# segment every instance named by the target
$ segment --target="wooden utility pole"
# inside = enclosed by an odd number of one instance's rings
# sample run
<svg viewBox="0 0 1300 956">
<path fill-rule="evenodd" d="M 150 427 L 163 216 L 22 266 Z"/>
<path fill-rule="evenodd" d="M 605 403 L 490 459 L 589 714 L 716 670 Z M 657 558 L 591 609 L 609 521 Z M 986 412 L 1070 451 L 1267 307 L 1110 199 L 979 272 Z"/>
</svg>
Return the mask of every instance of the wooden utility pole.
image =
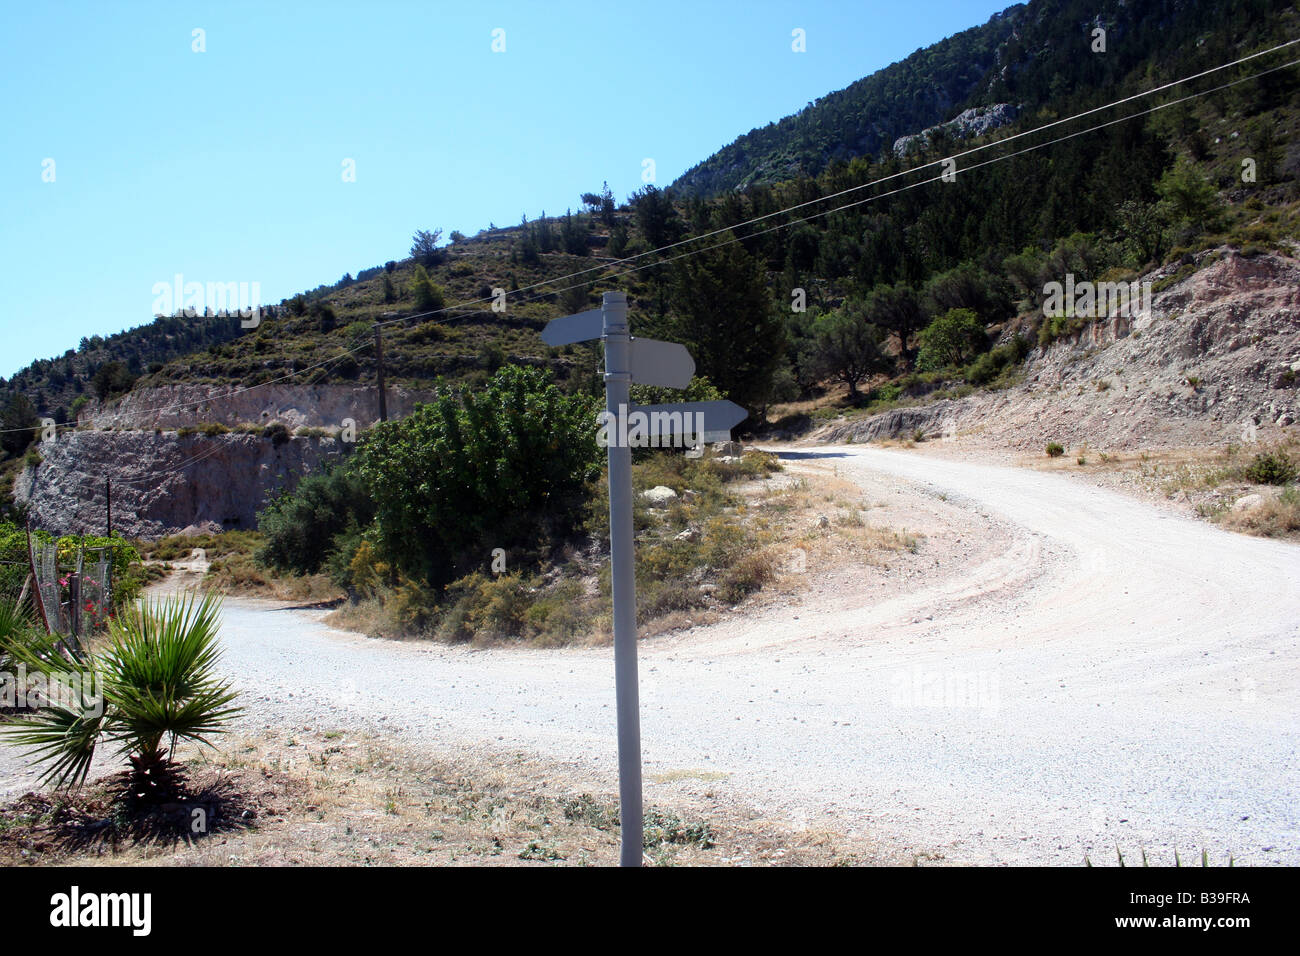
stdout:
<svg viewBox="0 0 1300 956">
<path fill-rule="evenodd" d="M 106 524 L 106 537 L 111 538 L 112 532 L 111 490 L 111 477 L 106 476 L 105 481 Z"/>
<path fill-rule="evenodd" d="M 380 324 L 376 323 L 375 328 L 375 347 L 377 363 L 378 411 L 379 421 L 387 421 L 386 391 L 385 386 L 382 338 L 382 329 Z"/>
</svg>

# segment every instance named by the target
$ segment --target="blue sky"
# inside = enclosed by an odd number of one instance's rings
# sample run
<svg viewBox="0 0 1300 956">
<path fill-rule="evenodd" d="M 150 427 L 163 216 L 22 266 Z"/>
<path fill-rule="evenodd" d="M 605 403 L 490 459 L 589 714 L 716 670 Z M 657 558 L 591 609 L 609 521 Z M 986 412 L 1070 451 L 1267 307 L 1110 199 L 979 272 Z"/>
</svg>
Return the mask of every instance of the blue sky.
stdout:
<svg viewBox="0 0 1300 956">
<path fill-rule="evenodd" d="M 5 293 L 0 320 L 0 376 L 77 345 L 83 335 L 110 333 L 150 321 L 155 282 L 257 281 L 267 303 L 408 253 L 413 230 L 440 226 L 468 233 L 574 207 L 606 179 L 619 201 L 641 185 L 642 161 L 652 157 L 661 186 L 732 139 L 1007 7 L 1010 0 L 913 0 L 909 2 L 666 2 L 366 3 L 18 3 L 9 0 L 0 37 L 0 279 Z M 807 52 L 791 52 L 791 32 L 805 30 Z M 496 29 L 504 30 L 505 52 L 491 50 Z M 355 182 L 342 181 L 346 159 L 355 161 Z M 202 29 L 205 52 L 194 52 L 194 29 Z M 42 180 L 52 158 L 54 182 Z"/>
</svg>

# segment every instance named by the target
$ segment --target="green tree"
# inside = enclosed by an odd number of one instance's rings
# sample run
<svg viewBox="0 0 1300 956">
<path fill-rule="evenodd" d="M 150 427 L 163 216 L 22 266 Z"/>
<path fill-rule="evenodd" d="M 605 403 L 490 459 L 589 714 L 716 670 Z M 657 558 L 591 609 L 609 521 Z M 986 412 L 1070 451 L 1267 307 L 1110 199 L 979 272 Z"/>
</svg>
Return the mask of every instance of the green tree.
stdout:
<svg viewBox="0 0 1300 956">
<path fill-rule="evenodd" d="M 770 379 L 784 356 L 785 332 L 783 324 L 767 293 L 763 264 L 747 254 L 739 243 L 733 243 L 677 261 L 672 276 L 670 298 L 672 313 L 665 322 L 668 339 L 687 345 L 695 359 L 699 374 L 705 376 L 730 399 L 752 410 L 769 393 Z M 731 238 L 731 233 L 723 233 L 717 241 Z"/>
<path fill-rule="evenodd" d="M 918 292 L 912 287 L 902 283 L 895 285 L 879 285 L 873 289 L 865 303 L 865 316 L 868 321 L 893 334 L 898 342 L 900 356 L 906 365 L 913 366 L 916 359 L 916 346 L 912 338 L 926 326 L 926 318 Z"/>
<path fill-rule="evenodd" d="M 1008 283 L 972 262 L 966 262 L 952 269 L 934 276 L 925 285 L 925 297 L 931 315 L 940 314 L 953 309 L 971 310 L 984 322 L 996 321 L 1007 317 L 1013 310 Z"/>
<path fill-rule="evenodd" d="M 973 310 L 957 308 L 937 317 L 920 333 L 920 349 L 917 368 L 929 371 L 964 366 L 988 348 L 988 337 L 978 315 Z"/>
<path fill-rule="evenodd" d="M 443 229 L 439 228 L 431 231 L 421 229 L 414 233 L 410 253 L 417 261 L 426 266 L 435 265 L 441 261 L 444 254 L 437 246 L 442 234 Z"/>
<path fill-rule="evenodd" d="M 22 454 L 35 438 L 35 430 L 39 424 L 39 417 L 36 409 L 28 398 L 23 393 L 14 393 L 9 398 L 0 412 L 0 447 L 9 455 Z"/>
<path fill-rule="evenodd" d="M 581 216 L 575 217 L 571 212 L 566 210 L 566 214 L 561 224 L 560 234 L 562 247 L 566 253 L 576 256 L 584 256 L 588 255 L 587 234 L 587 229 Z"/>
<path fill-rule="evenodd" d="M 630 201 L 637 223 L 643 236 L 651 247 L 660 247 L 675 241 L 680 234 L 680 223 L 670 197 L 667 193 L 651 183 L 631 195 Z"/>
<path fill-rule="evenodd" d="M 375 536 L 380 554 L 407 575 L 441 586 L 454 578 L 457 570 L 475 563 L 494 548 L 530 546 L 567 532 L 581 513 L 584 484 L 598 474 L 596 413 L 599 405 L 593 397 L 563 394 L 546 370 L 511 365 L 501 369 L 482 387 L 459 390 L 441 388 L 437 397 L 404 418 L 374 425 L 366 434 L 358 451 L 358 470 L 376 502 Z"/>
<path fill-rule="evenodd" d="M 442 288 L 434 282 L 422 265 L 417 265 L 414 270 L 411 286 L 417 309 L 421 311 L 435 311 L 444 308 L 444 298 Z"/>
<path fill-rule="evenodd" d="M 125 363 L 118 361 L 113 361 L 105 364 L 98 369 L 92 379 L 92 385 L 98 397 L 103 401 L 129 390 L 136 379 L 130 372 Z"/>
<path fill-rule="evenodd" d="M 870 376 L 887 371 L 891 364 L 881 347 L 885 334 L 880 328 L 868 321 L 860 305 L 847 306 L 818 318 L 814 327 L 819 364 L 825 373 L 846 384 L 850 401 L 858 398 L 857 385 Z"/>
<path fill-rule="evenodd" d="M 368 527 L 374 517 L 375 507 L 365 483 L 347 461 L 320 472 L 303 477 L 292 491 L 283 492 L 258 514 L 258 526 L 266 541 L 257 558 L 263 563 L 281 570 L 290 570 L 305 574 L 318 573 L 338 544 L 338 538 Z"/>
<path fill-rule="evenodd" d="M 1163 206 L 1168 212 L 1169 218 L 1177 223 L 1185 223 L 1201 231 L 1212 229 L 1217 224 L 1219 209 L 1218 193 L 1213 184 L 1187 157 L 1179 156 L 1173 165 L 1162 176 L 1157 187 Z"/>
<path fill-rule="evenodd" d="M 1126 244 L 1135 264 L 1139 266 L 1159 262 L 1165 251 L 1167 224 L 1157 205 L 1153 203 L 1130 200 L 1121 204 L 1116 212 L 1117 228 L 1117 239 Z"/>
</svg>

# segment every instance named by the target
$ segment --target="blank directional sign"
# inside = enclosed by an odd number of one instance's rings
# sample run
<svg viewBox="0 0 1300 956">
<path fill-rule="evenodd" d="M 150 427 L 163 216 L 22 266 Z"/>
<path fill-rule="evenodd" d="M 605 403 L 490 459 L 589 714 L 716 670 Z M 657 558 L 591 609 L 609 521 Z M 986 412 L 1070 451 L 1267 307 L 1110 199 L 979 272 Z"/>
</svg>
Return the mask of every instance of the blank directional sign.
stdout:
<svg viewBox="0 0 1300 956">
<path fill-rule="evenodd" d="M 631 343 L 631 371 L 633 383 L 674 388 L 687 388 L 695 372 L 695 362 L 684 345 L 645 338 L 632 338 Z"/>
<path fill-rule="evenodd" d="M 724 440 L 730 438 L 730 430 L 748 416 L 748 410 L 728 400 L 719 401 L 663 404 L 646 406 L 634 405 L 630 412 L 644 414 L 643 422 L 648 435 L 666 437 L 676 434 L 689 435 L 700 441 Z"/>
<path fill-rule="evenodd" d="M 604 321 L 602 310 L 593 310 L 551 320 L 541 333 L 541 338 L 546 344 L 554 347 L 602 338 Z"/>
</svg>

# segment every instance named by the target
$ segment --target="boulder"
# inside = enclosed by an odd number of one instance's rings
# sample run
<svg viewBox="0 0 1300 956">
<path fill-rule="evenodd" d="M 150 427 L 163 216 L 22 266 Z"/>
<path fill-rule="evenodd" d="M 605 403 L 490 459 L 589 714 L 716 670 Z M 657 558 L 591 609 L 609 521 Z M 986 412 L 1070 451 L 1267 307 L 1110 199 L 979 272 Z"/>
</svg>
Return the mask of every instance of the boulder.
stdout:
<svg viewBox="0 0 1300 956">
<path fill-rule="evenodd" d="M 649 503 L 650 507 L 655 508 L 666 508 L 668 504 L 678 498 L 677 493 L 672 489 L 666 486 L 660 485 L 643 492 L 641 497 Z"/>
</svg>

